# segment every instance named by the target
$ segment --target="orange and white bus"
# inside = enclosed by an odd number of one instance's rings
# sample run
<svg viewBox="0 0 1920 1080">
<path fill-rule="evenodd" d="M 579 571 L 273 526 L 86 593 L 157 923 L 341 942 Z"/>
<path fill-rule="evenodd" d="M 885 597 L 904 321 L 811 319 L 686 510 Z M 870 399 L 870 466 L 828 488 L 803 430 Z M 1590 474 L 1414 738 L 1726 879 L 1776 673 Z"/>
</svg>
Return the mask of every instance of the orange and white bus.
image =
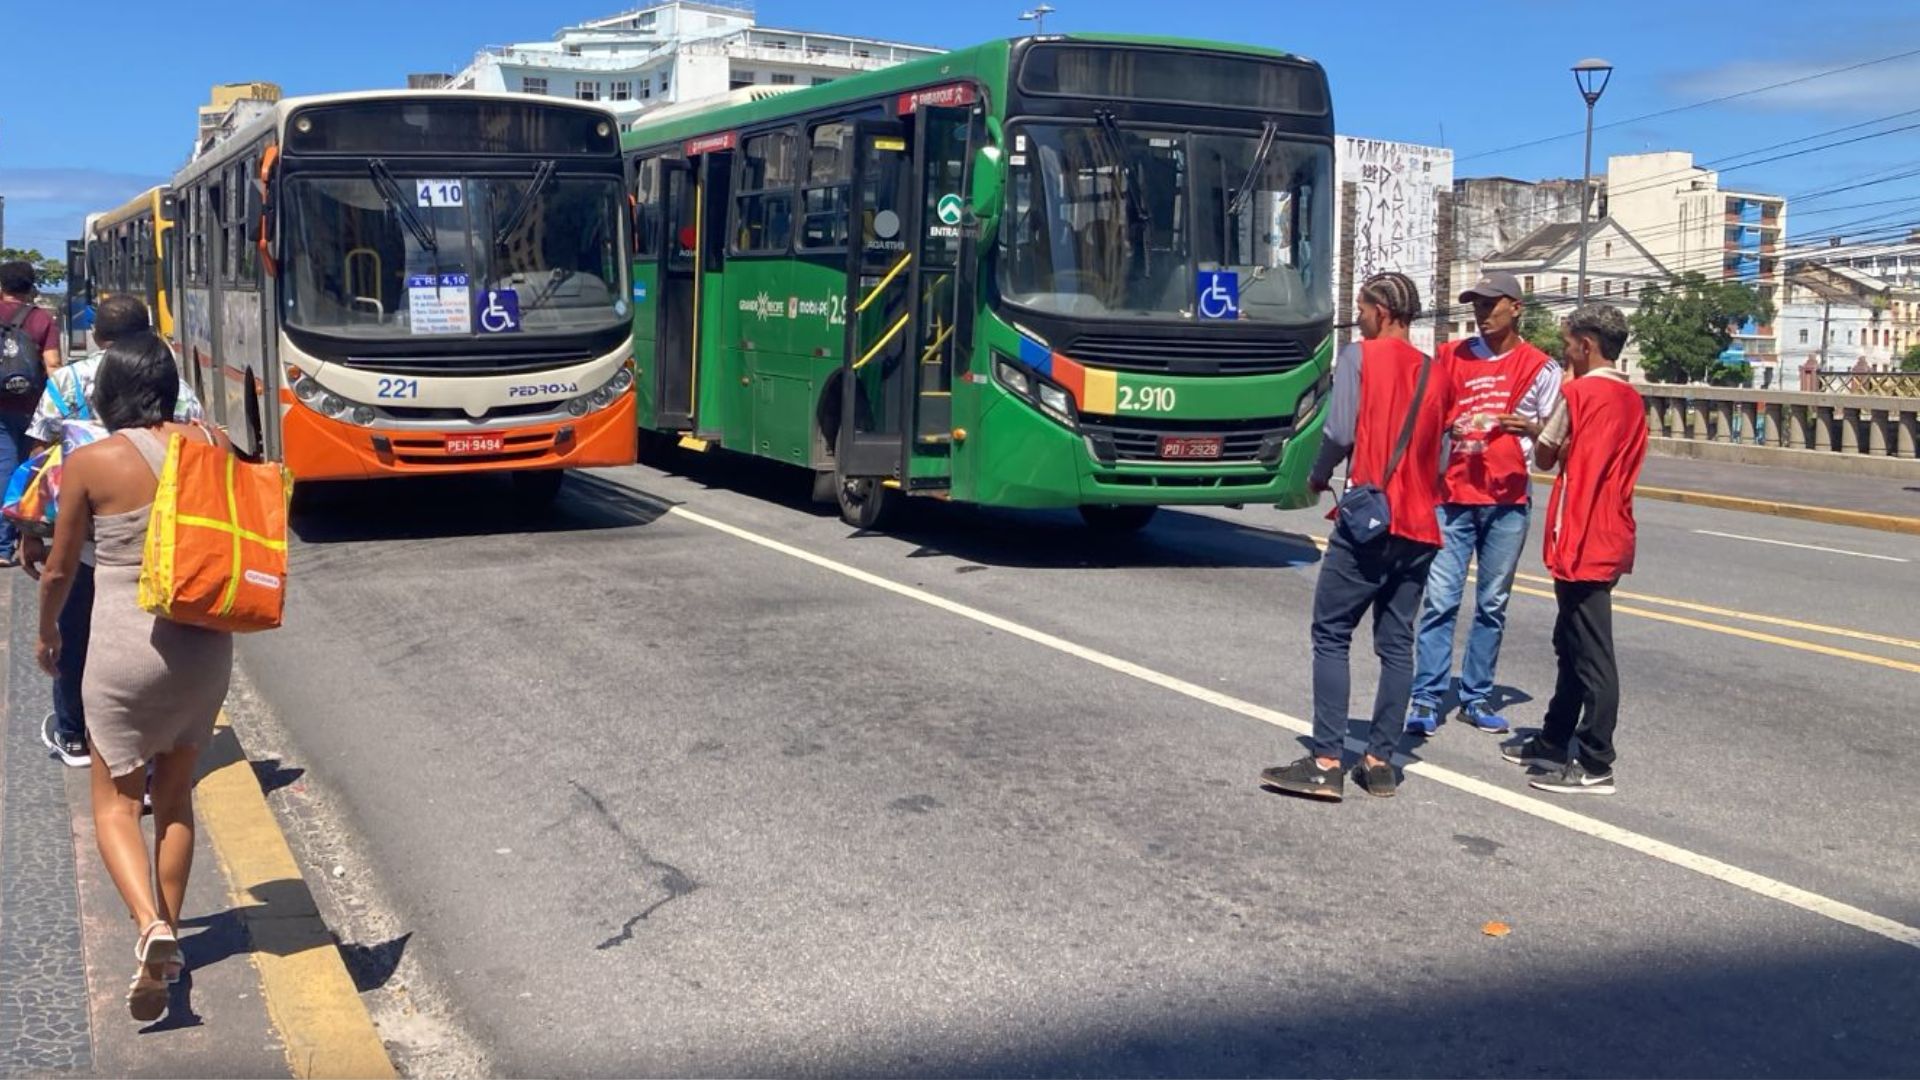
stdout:
<svg viewBox="0 0 1920 1080">
<path fill-rule="evenodd" d="M 518 96 L 395 90 L 284 99 L 187 166 L 171 183 L 173 279 L 181 362 L 214 418 L 242 449 L 284 462 L 299 481 L 483 471 L 511 472 L 522 499 L 545 503 L 558 491 L 565 469 L 630 464 L 637 454 L 628 249 L 630 222 L 617 124 L 610 113 L 588 104 Z"/>
</svg>

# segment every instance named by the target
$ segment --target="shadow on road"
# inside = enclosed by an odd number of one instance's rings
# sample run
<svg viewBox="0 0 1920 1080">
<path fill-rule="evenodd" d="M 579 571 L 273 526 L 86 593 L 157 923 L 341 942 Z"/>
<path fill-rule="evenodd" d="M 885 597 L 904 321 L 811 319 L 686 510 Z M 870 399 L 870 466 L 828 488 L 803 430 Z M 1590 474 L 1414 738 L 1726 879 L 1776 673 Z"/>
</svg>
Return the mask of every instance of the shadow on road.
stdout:
<svg viewBox="0 0 1920 1080">
<path fill-rule="evenodd" d="M 586 473 L 570 473 L 553 505 L 533 510 L 515 504 L 513 487 L 506 476 L 480 475 L 386 479 L 378 481 L 318 483 L 302 487 L 290 520 L 290 529 L 301 542 L 318 545 L 363 541 L 451 538 L 503 534 L 533 534 L 618 529 L 649 524 L 666 511 L 668 505 Z"/>
<path fill-rule="evenodd" d="M 944 503 L 927 497 L 906 500 L 885 530 L 851 533 L 855 537 L 892 536 L 918 545 L 909 557 L 953 557 L 986 567 L 1037 569 L 1236 567 L 1241 568 L 1290 568 L 1317 563 L 1320 552 L 1307 537 L 1239 524 L 1212 516 L 1165 508 L 1148 527 L 1136 534 L 1105 534 L 1087 527 L 1074 510 L 1012 511 Z M 823 518 L 836 517 L 834 507 L 812 502 L 810 472 L 744 455 L 687 452 L 671 447 L 648 458 L 649 466 L 705 487 L 745 495 Z"/>
</svg>

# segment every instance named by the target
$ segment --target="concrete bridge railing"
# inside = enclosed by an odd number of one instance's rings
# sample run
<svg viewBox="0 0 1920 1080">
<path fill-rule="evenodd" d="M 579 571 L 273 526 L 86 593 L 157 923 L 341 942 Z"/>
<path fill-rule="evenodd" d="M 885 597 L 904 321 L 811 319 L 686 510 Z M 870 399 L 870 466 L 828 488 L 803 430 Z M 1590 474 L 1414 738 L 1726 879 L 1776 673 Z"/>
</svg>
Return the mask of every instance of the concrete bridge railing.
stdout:
<svg viewBox="0 0 1920 1080">
<path fill-rule="evenodd" d="M 1639 387 L 1646 405 L 1650 436 L 1657 451 L 1678 456 L 1758 464 L 1767 463 L 1894 478 L 1920 478 L 1920 398 L 1649 384 Z"/>
</svg>

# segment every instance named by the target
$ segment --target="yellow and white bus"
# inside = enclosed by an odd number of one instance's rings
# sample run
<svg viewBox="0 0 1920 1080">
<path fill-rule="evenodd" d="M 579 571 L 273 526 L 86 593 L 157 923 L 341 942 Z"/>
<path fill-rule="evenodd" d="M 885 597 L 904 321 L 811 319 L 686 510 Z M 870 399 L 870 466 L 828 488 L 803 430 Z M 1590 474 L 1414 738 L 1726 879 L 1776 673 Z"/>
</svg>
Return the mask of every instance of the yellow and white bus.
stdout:
<svg viewBox="0 0 1920 1080">
<path fill-rule="evenodd" d="M 393 90 L 284 99 L 178 173 L 171 185 L 171 277 L 180 306 L 177 340 L 182 363 L 214 418 L 244 450 L 285 462 L 299 481 L 477 471 L 508 471 L 528 501 L 551 500 L 566 469 L 632 463 L 636 454 L 628 242 L 630 219 L 617 125 L 610 113 L 589 104 L 512 95 Z"/>
<path fill-rule="evenodd" d="M 108 296 L 131 293 L 143 299 L 151 312 L 154 327 L 170 340 L 174 334 L 174 321 L 166 271 L 172 224 L 167 214 L 169 188 L 163 185 L 146 190 L 115 209 L 88 216 L 85 225 L 86 266 L 72 268 L 76 275 L 82 273 L 93 290 L 95 302 Z"/>
</svg>

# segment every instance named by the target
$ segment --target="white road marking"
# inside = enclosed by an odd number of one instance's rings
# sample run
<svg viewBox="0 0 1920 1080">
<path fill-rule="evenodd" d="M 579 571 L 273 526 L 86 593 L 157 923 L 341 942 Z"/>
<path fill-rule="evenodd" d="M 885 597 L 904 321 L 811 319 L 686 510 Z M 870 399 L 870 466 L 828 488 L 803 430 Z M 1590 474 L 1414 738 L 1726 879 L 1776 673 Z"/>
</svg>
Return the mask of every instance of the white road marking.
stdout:
<svg viewBox="0 0 1920 1080">
<path fill-rule="evenodd" d="M 1913 948 L 1920 949 L 1920 929 L 1703 855 L 1587 816 L 1557 805 L 1426 762 L 1408 763 L 1404 771 L 1544 821 L 1598 839 Z M 892 580 L 675 505 L 668 512 L 689 521 L 865 584 L 955 615 L 1209 705 L 1298 734 L 1309 734 L 1310 722 L 1212 690 L 958 602 Z"/>
<path fill-rule="evenodd" d="M 1794 542 L 1701 529 L 1693 529 L 1696 534 L 1800 549 L 1860 558 L 1901 563 L 1909 563 L 1909 559 Z"/>
</svg>

